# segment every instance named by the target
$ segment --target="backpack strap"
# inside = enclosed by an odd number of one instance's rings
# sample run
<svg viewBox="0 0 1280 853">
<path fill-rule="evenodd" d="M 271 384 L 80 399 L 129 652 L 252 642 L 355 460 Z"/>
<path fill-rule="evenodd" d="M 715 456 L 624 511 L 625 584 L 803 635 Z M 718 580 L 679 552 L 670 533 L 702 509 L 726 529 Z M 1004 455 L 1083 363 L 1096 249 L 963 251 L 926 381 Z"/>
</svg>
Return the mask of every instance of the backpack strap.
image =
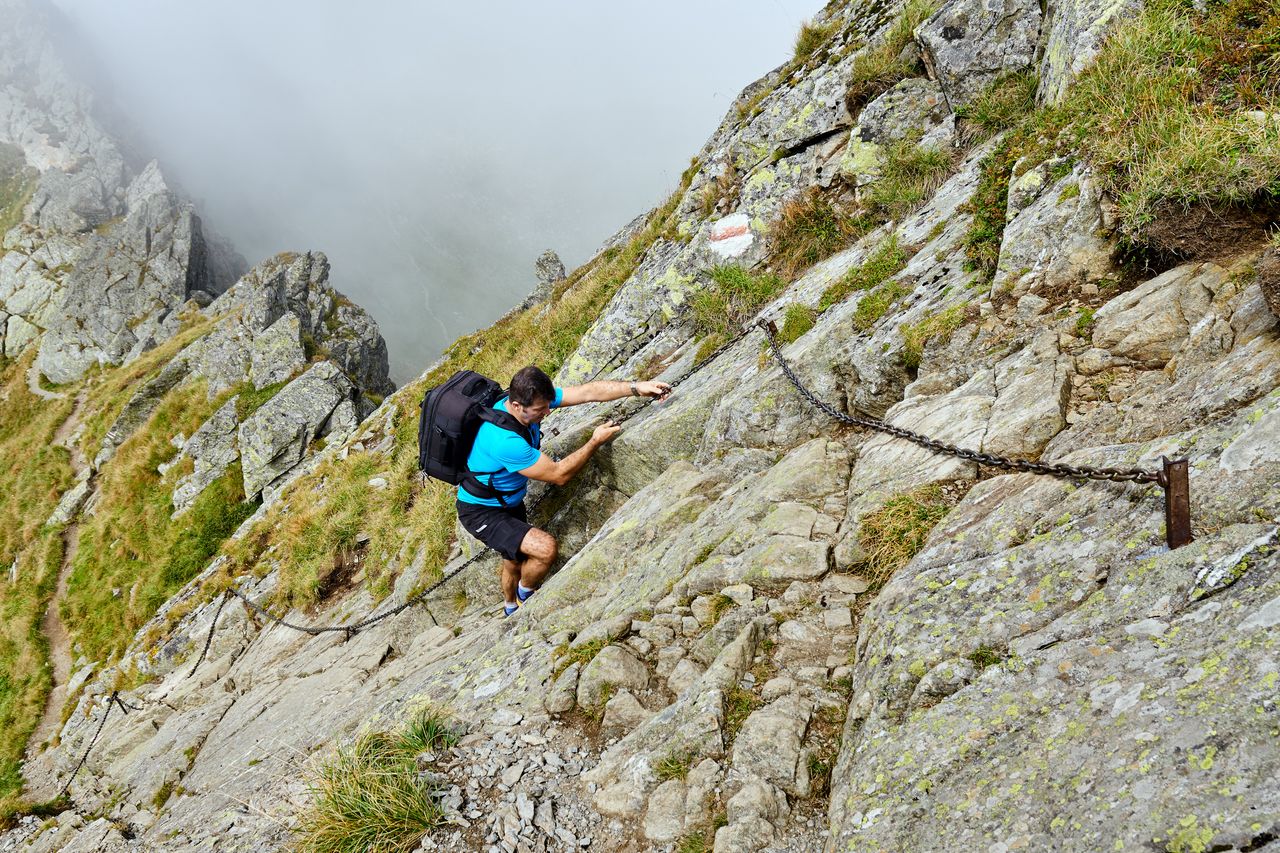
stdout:
<svg viewBox="0 0 1280 853">
<path fill-rule="evenodd" d="M 502 490 L 492 486 L 492 477 L 498 473 L 502 473 L 503 468 L 495 471 L 477 472 L 467 470 L 461 484 L 466 491 L 477 497 L 496 499 L 505 509 L 508 505 L 506 497 L 515 494 L 521 490 Z M 478 413 L 482 421 L 517 434 L 535 449 L 539 449 L 540 441 L 535 443 L 530 429 L 509 413 L 489 407 L 482 407 Z M 486 483 L 479 479 L 483 476 L 489 477 L 490 482 Z"/>
</svg>

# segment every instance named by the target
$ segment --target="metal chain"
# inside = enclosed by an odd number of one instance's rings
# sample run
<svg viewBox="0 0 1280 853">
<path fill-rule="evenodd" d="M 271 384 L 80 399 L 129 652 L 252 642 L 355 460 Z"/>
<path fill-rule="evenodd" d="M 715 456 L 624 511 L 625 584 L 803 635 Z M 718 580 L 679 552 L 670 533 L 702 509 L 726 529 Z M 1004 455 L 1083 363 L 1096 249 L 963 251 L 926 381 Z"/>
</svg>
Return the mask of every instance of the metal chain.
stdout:
<svg viewBox="0 0 1280 853">
<path fill-rule="evenodd" d="M 383 613 L 372 616 L 351 625 L 305 626 L 290 622 L 275 615 L 253 601 L 237 588 L 230 588 L 229 592 L 239 598 L 251 609 L 260 615 L 279 625 L 314 636 L 326 633 L 343 632 L 350 636 L 363 629 L 403 612 L 425 599 L 428 595 L 491 552 L 492 548 L 486 548 L 473 556 L 426 589 L 420 592 L 403 603 Z"/>
<path fill-rule="evenodd" d="M 62 788 L 54 799 L 58 800 L 66 796 L 75 777 L 85 764 L 90 753 L 97 741 L 114 706 L 118 704 L 122 712 L 127 714 L 131 710 L 138 710 L 138 708 L 125 704 L 119 697 L 118 691 L 113 691 L 108 700 L 105 712 L 102 717 L 94 734 L 76 766 L 67 779 Z"/>
<path fill-rule="evenodd" d="M 933 439 L 915 432 L 889 424 L 881 420 L 850 415 L 840 411 L 819 398 L 803 384 L 784 357 L 773 327 L 761 320 L 757 325 L 765 332 L 773 355 L 785 375 L 804 398 L 817 408 L 840 422 L 877 431 L 910 441 L 931 450 L 1004 470 L 1053 476 L 1065 478 L 1110 481 L 1150 482 L 1164 485 L 1164 473 L 1135 468 L 1125 469 L 1109 467 L 1075 466 L 1062 463 L 1048 463 L 1009 458 L 975 451 Z"/>
<path fill-rule="evenodd" d="M 224 590 L 210 625 L 209 633 L 201 653 L 192 669 L 188 674 L 188 678 L 192 677 L 205 659 L 209 650 L 214 634 L 218 619 L 228 599 L 228 593 Z"/>
</svg>

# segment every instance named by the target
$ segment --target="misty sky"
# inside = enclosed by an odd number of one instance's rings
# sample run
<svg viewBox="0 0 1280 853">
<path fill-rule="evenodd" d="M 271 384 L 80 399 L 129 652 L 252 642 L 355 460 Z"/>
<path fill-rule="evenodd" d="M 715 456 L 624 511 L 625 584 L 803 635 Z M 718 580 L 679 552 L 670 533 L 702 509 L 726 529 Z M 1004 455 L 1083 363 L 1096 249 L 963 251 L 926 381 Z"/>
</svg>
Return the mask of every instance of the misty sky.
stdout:
<svg viewBox="0 0 1280 853">
<path fill-rule="evenodd" d="M 332 260 L 332 284 L 372 312 L 389 344 L 393 377 L 399 384 L 417 376 L 453 338 L 491 322 L 533 288 L 533 259 L 547 247 L 558 251 L 569 269 L 588 258 L 605 238 L 665 197 L 742 87 L 788 59 L 799 24 L 821 7 L 821 0 L 654 0 L 600 3 L 554 1 L 481 3 L 230 0 L 197 3 L 162 0 L 55 0 L 97 50 L 115 100 L 141 132 L 142 145 L 201 207 L 209 224 L 230 239 L 251 264 L 283 250 L 322 249 Z"/>
</svg>

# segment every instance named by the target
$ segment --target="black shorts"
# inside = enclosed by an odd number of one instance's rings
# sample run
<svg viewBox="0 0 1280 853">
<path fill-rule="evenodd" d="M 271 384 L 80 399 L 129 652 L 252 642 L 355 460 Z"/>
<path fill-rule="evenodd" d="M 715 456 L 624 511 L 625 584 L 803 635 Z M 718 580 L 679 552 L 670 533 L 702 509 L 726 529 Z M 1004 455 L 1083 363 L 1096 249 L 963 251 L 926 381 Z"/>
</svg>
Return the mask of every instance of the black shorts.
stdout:
<svg viewBox="0 0 1280 853">
<path fill-rule="evenodd" d="M 509 560 L 518 560 L 520 547 L 527 532 L 531 529 L 523 502 L 511 507 L 496 507 L 457 501 L 458 519 L 467 532 Z"/>
</svg>

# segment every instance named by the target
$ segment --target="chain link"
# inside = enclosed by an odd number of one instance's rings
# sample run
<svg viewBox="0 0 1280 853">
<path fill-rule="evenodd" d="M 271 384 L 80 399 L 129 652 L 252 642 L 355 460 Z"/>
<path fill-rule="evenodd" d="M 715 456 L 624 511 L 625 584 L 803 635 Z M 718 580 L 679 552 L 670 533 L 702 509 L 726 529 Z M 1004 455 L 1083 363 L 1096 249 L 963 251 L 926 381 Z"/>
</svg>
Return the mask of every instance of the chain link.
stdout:
<svg viewBox="0 0 1280 853">
<path fill-rule="evenodd" d="M 1141 469 L 1125 469 L 1109 467 L 1077 466 L 1060 463 L 1048 463 L 1004 457 L 972 450 L 928 437 L 904 428 L 891 425 L 881 420 L 846 414 L 820 399 L 801 381 L 783 355 L 773 327 L 760 320 L 757 325 L 765 332 L 773 355 L 785 375 L 803 397 L 818 409 L 834 419 L 846 424 L 873 430 L 907 440 L 934 451 L 1004 470 L 1074 479 L 1163 483 L 1164 473 Z"/>
</svg>

